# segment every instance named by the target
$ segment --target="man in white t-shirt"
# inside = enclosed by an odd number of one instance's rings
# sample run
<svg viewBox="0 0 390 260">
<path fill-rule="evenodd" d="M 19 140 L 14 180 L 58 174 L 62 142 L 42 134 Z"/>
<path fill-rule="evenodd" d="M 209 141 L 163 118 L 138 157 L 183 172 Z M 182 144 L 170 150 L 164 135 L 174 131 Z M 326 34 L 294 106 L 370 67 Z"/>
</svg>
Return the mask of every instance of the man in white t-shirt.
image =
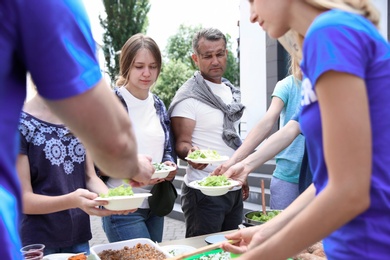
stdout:
<svg viewBox="0 0 390 260">
<path fill-rule="evenodd" d="M 227 60 L 226 37 L 220 30 L 212 28 L 206 28 L 196 33 L 193 40 L 193 60 L 199 69 L 178 91 L 173 99 L 168 112 L 170 114 L 175 141 L 175 149 L 179 158 L 184 159 L 191 152 L 197 149 L 208 149 L 215 150 L 222 155 L 226 155 L 230 157 L 241 144 L 241 139 L 238 133 L 238 127 L 244 108 L 240 101 L 240 91 L 228 81 L 222 77 L 226 69 Z M 240 187 L 235 188 L 224 195 L 214 197 L 205 195 L 199 191 L 188 186 L 190 182 L 206 177 L 215 169 L 216 165 L 200 164 L 189 162 L 182 186 L 181 200 L 186 224 L 186 237 L 190 237 L 234 229 L 242 222 L 243 214 L 243 195 Z"/>
</svg>

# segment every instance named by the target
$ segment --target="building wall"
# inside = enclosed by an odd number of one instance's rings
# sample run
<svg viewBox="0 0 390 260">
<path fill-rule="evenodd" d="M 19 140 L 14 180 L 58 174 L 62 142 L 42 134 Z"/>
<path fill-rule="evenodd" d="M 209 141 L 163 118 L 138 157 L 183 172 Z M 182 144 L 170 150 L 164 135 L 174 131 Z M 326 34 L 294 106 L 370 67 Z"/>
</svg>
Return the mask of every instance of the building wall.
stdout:
<svg viewBox="0 0 390 260">
<path fill-rule="evenodd" d="M 240 0 L 240 81 L 240 85 L 242 92 L 242 103 L 247 106 L 243 115 L 241 127 L 241 135 L 244 139 L 248 132 L 261 117 L 265 114 L 267 107 L 267 98 L 266 94 L 267 90 L 266 72 L 266 33 L 256 24 L 249 23 L 249 4 L 248 0 Z"/>
<path fill-rule="evenodd" d="M 274 39 L 269 38 L 259 25 L 250 23 L 249 18 L 249 4 L 248 0 L 240 0 L 240 72 L 240 83 L 242 94 L 242 101 L 246 108 L 242 120 L 241 131 L 241 135 L 244 140 L 247 134 L 253 127 L 265 114 L 269 106 L 273 90 L 277 81 L 285 77 L 286 61 L 286 54 L 280 44 Z M 379 9 L 381 17 L 380 31 L 383 36 L 389 40 L 390 36 L 390 21 L 389 17 L 390 11 L 389 0 L 372 0 L 373 4 Z"/>
</svg>

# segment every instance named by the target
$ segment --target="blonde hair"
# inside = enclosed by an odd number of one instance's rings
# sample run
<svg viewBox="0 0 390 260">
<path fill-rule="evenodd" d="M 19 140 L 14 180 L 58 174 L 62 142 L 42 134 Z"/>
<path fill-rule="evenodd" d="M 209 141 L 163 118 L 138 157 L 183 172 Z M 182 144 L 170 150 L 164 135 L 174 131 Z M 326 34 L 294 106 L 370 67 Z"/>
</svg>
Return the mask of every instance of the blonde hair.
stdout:
<svg viewBox="0 0 390 260">
<path fill-rule="evenodd" d="M 380 20 L 380 14 L 378 10 L 374 6 L 371 2 L 371 0 L 303 0 L 308 4 L 318 9 L 323 10 L 339 9 L 344 11 L 351 12 L 362 15 L 374 24 L 378 29 Z M 296 50 L 295 44 L 301 47 L 303 46 L 304 36 L 300 34 L 293 30 L 291 30 L 279 39 L 282 44 L 283 41 L 288 43 L 290 49 L 294 47 Z M 289 38 L 293 38 L 294 39 L 285 40 Z"/>
<path fill-rule="evenodd" d="M 300 68 L 300 60 L 296 57 L 292 55 L 290 55 L 290 65 L 289 70 L 290 74 L 294 76 L 294 78 L 301 81 L 303 76 Z"/>
<path fill-rule="evenodd" d="M 316 8 L 323 10 L 338 9 L 359 14 L 363 16 L 369 20 L 378 28 L 380 19 L 380 14 L 378 10 L 374 6 L 370 0 L 304 0 L 309 4 Z"/>
</svg>

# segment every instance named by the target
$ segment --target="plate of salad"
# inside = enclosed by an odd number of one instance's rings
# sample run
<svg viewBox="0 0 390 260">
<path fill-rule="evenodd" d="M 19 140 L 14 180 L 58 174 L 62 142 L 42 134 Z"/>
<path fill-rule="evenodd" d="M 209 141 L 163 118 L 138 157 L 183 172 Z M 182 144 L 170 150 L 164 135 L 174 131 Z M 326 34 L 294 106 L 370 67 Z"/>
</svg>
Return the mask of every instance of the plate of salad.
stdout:
<svg viewBox="0 0 390 260">
<path fill-rule="evenodd" d="M 160 178 L 166 178 L 169 174 L 170 172 L 175 170 L 176 169 L 175 167 L 166 165 L 162 163 L 153 163 L 153 167 L 155 168 L 155 171 L 151 177 L 151 179 Z"/>
<path fill-rule="evenodd" d="M 220 163 L 228 160 L 230 158 L 227 156 L 223 156 L 219 154 L 216 150 L 212 150 L 209 149 L 205 150 L 196 150 L 190 153 L 185 159 L 194 163 L 205 164 Z"/>
<path fill-rule="evenodd" d="M 204 194 L 210 196 L 220 196 L 225 194 L 234 187 L 237 186 L 241 186 L 240 182 L 231 179 L 227 179 L 225 175 L 222 175 L 218 176 L 208 176 L 205 178 L 201 180 L 197 180 L 189 183 L 189 186 L 193 188 L 198 189 Z"/>
<path fill-rule="evenodd" d="M 94 199 L 100 201 L 108 201 L 109 203 L 103 207 L 107 208 L 105 209 L 116 211 L 136 209 L 141 205 L 145 198 L 153 195 L 150 193 L 139 193 L 135 194 L 132 190 L 131 186 L 120 185 L 119 187 L 109 189 L 108 193 L 102 193 L 98 195 L 100 196 Z"/>
</svg>

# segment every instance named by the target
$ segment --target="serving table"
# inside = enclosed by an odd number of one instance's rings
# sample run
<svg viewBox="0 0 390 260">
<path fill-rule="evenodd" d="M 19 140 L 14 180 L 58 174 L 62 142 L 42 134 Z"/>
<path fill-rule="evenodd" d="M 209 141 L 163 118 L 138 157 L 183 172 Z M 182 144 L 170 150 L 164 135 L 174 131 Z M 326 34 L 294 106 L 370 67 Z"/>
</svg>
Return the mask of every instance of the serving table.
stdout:
<svg viewBox="0 0 390 260">
<path fill-rule="evenodd" d="M 204 235 L 188 238 L 180 239 L 176 240 L 164 241 L 160 243 L 157 243 L 161 246 L 174 245 L 184 245 L 191 246 L 196 248 L 200 248 L 208 245 L 206 241 L 205 242 L 206 237 L 216 235 L 223 235 L 235 232 L 237 229 L 233 230 L 221 232 L 220 232 Z"/>
</svg>

